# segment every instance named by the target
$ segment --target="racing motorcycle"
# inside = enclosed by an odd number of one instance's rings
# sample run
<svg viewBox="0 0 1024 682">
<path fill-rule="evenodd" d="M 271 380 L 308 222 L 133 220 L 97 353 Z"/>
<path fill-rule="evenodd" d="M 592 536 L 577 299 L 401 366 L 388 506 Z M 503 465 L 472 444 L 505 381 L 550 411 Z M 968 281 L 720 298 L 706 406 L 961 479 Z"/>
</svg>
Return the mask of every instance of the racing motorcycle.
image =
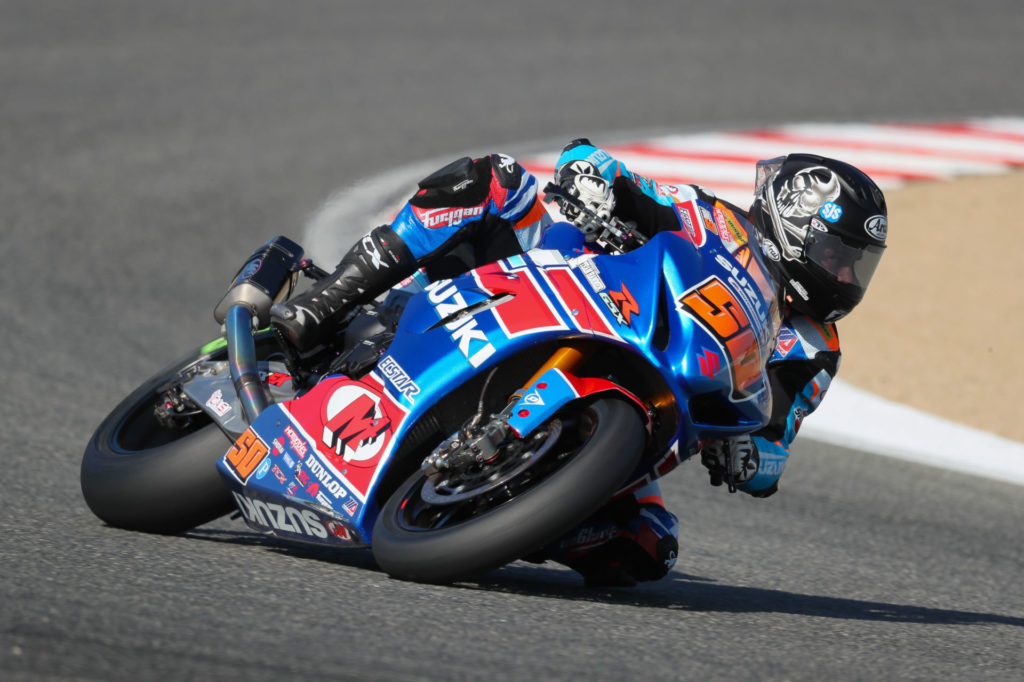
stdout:
<svg viewBox="0 0 1024 682">
<path fill-rule="evenodd" d="M 234 511 L 252 528 L 286 540 L 337 546 L 369 546 L 380 568 L 399 579 L 442 583 L 467 578 L 535 553 L 580 523 L 613 497 L 668 473 L 708 440 L 754 431 L 767 422 L 772 401 L 763 368 L 779 329 L 778 306 L 756 244 L 747 243 L 742 219 L 722 204 L 695 200 L 677 205 L 678 227 L 646 240 L 628 224 L 590 214 L 595 230 L 587 237 L 566 222 L 551 225 L 540 248 L 478 268 L 459 277 L 427 283 L 417 294 L 401 288 L 349 315 L 329 342 L 301 355 L 268 326 L 270 305 L 290 292 L 300 274 L 316 279 L 326 276 L 290 239 L 277 236 L 250 256 L 214 311 L 224 333 L 158 373 L 122 401 L 102 422 L 86 447 L 80 475 L 85 501 L 98 517 L 112 526 L 157 533 L 180 533 Z M 576 202 L 554 185 L 548 185 L 546 201 Z"/>
</svg>

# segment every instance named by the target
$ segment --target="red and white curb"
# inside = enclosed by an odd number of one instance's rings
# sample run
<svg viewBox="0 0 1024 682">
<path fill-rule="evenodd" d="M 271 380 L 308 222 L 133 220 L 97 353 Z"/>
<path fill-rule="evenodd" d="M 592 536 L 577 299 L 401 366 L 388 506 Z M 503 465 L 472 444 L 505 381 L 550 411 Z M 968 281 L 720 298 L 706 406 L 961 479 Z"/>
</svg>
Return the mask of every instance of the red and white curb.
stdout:
<svg viewBox="0 0 1024 682">
<path fill-rule="evenodd" d="M 995 175 L 1024 166 L 1024 118 L 972 118 L 938 123 L 801 123 L 758 129 L 653 136 L 617 134 L 609 145 L 596 136 L 592 139 L 635 172 L 669 184 L 699 184 L 739 206 L 750 205 L 756 161 L 796 152 L 811 152 L 847 161 L 866 171 L 884 190 L 898 187 L 907 182 L 945 180 L 965 175 Z M 872 395 L 836 380 L 821 407 L 802 425 L 804 437 L 951 470 L 1024 485 L 1024 444 L 960 425 Z M 304 241 L 310 254 L 320 265 L 336 263 L 355 239 L 373 226 L 387 221 L 412 191 L 417 181 L 459 154 L 454 152 L 449 158 L 410 165 L 371 178 L 334 194 L 307 222 Z M 560 149 L 547 153 L 520 157 L 519 161 L 543 183 L 551 178 Z"/>
<path fill-rule="evenodd" d="M 635 172 L 670 184 L 695 184 L 707 187 L 726 200 L 744 207 L 751 203 L 756 162 L 798 151 L 813 153 L 846 161 L 863 170 L 884 189 L 895 188 L 908 181 L 950 179 L 960 175 L 997 174 L 1024 165 L 1024 118 L 1002 118 L 926 124 L 846 124 L 802 123 L 763 129 L 659 136 L 647 139 L 606 145 L 593 141 Z M 521 163 L 539 178 L 550 178 L 559 153 L 554 152 L 520 159 Z"/>
</svg>

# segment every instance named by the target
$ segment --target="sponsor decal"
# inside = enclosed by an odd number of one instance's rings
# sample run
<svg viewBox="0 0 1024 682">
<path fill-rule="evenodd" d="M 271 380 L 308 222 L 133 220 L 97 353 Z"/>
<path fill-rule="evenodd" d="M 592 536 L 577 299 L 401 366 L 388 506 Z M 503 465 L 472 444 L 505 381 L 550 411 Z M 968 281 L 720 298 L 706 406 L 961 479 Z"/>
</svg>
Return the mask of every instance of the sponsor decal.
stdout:
<svg viewBox="0 0 1024 682">
<path fill-rule="evenodd" d="M 702 348 L 702 354 L 698 356 L 699 365 L 701 374 L 710 378 L 714 378 L 720 370 L 721 364 L 719 354 L 707 348 Z"/>
<path fill-rule="evenodd" d="M 510 174 L 514 173 L 516 160 L 514 158 L 508 155 L 499 152 L 497 155 L 499 159 L 499 168 L 506 173 Z"/>
<path fill-rule="evenodd" d="M 819 213 L 827 221 L 834 223 L 842 216 L 843 208 L 834 202 L 830 201 L 822 205 Z"/>
<path fill-rule="evenodd" d="M 253 277 L 259 270 L 262 264 L 262 260 L 258 258 L 248 262 L 236 278 L 235 281 L 240 282 Z"/>
<path fill-rule="evenodd" d="M 336 538 L 347 541 L 351 541 L 352 537 L 347 528 L 342 524 L 331 519 L 327 524 L 328 531 Z"/>
<path fill-rule="evenodd" d="M 576 267 L 583 275 L 591 289 L 596 293 L 603 291 L 607 288 L 598 268 L 592 261 L 592 257 L 580 261 Z"/>
<path fill-rule="evenodd" d="M 273 474 L 280 484 L 286 484 L 287 478 L 283 471 L 274 463 L 271 468 Z M 269 460 L 266 461 L 269 462 Z"/>
<path fill-rule="evenodd" d="M 225 461 L 229 468 L 243 483 L 253 474 L 269 453 L 269 446 L 250 428 L 242 433 L 225 456 Z"/>
<path fill-rule="evenodd" d="M 567 548 L 573 551 L 581 551 L 606 542 L 612 539 L 616 533 L 616 528 L 612 525 L 604 525 L 600 526 L 585 526 L 576 534 L 564 540 L 560 543 L 563 548 Z"/>
<path fill-rule="evenodd" d="M 223 399 L 223 393 L 221 389 L 217 389 L 208 399 L 205 404 L 206 406 L 218 416 L 222 417 L 231 411 L 232 408 L 230 404 Z"/>
<path fill-rule="evenodd" d="M 797 280 L 792 279 L 788 281 L 790 285 L 796 293 L 800 295 L 805 301 L 809 301 L 809 294 L 804 286 Z"/>
<path fill-rule="evenodd" d="M 884 242 L 887 236 L 887 220 L 886 216 L 880 215 L 876 215 L 866 219 L 864 226 L 866 232 L 873 238 L 879 241 Z"/>
<path fill-rule="evenodd" d="M 545 404 L 538 390 L 535 390 L 523 396 L 521 400 L 524 405 L 535 405 L 542 406 Z"/>
<path fill-rule="evenodd" d="M 296 477 L 305 486 L 317 481 L 320 490 L 341 498 L 342 489 L 337 483 L 344 487 L 345 495 L 365 499 L 377 474 L 379 465 L 394 443 L 394 435 L 408 411 L 384 390 L 383 380 L 372 372 L 358 382 L 343 376 L 323 380 L 300 399 L 282 403 L 282 407 L 289 416 L 295 429 L 312 448 L 296 471 Z"/>
<path fill-rule="evenodd" d="M 339 387 L 324 404 L 322 414 L 323 431 L 322 442 L 331 451 L 347 463 L 359 466 L 369 466 L 376 457 L 382 453 L 391 436 L 391 419 L 380 409 L 380 397 L 356 383 Z M 312 467 L 312 459 L 306 462 Z"/>
<path fill-rule="evenodd" d="M 741 400 L 750 396 L 761 382 L 762 370 L 760 347 L 747 315 L 731 289 L 718 276 L 712 276 L 683 294 L 676 301 L 677 310 L 690 316 L 721 343 L 730 372 L 733 388 L 732 396 L 734 400 Z"/>
<path fill-rule="evenodd" d="M 307 443 L 302 438 L 294 429 L 291 425 L 285 427 L 284 432 L 288 439 L 289 447 L 298 455 L 299 459 L 305 459 L 308 449 Z"/>
<path fill-rule="evenodd" d="M 341 505 L 343 509 L 348 515 L 353 516 L 358 508 L 358 502 L 354 498 L 350 498 Z"/>
<path fill-rule="evenodd" d="M 817 231 L 825 232 L 829 232 L 828 226 L 816 217 L 811 217 L 810 222 L 811 228 Z"/>
<path fill-rule="evenodd" d="M 460 351 L 473 367 L 478 367 L 494 353 L 495 349 L 485 334 L 478 328 L 475 316 L 467 315 L 453 320 L 444 326 L 451 334 L 451 338 L 457 345 Z M 441 320 L 465 308 L 467 305 L 463 296 L 449 280 L 439 280 L 426 287 L 428 299 L 434 306 Z"/>
<path fill-rule="evenodd" d="M 269 471 L 271 465 L 269 459 L 264 459 L 262 463 L 257 470 L 255 475 L 257 479 L 263 479 Z"/>
<path fill-rule="evenodd" d="M 777 262 L 781 260 L 781 255 L 776 245 L 770 239 L 762 239 L 761 244 L 762 252 L 771 260 Z"/>
<path fill-rule="evenodd" d="M 663 196 L 675 198 L 679 196 L 680 190 L 679 186 L 670 184 L 657 183 L 657 194 Z"/>
<path fill-rule="evenodd" d="M 754 286 L 739 267 L 730 262 L 723 254 L 716 254 L 716 262 L 729 273 L 726 283 L 733 292 L 737 292 L 747 306 L 747 309 L 752 311 L 757 319 L 763 320 L 766 318 L 765 307 Z M 765 344 L 771 340 L 765 337 L 760 340 Z"/>
<path fill-rule="evenodd" d="M 798 336 L 789 328 L 783 328 L 780 332 L 776 345 L 775 352 L 782 358 L 786 357 L 792 350 L 795 346 L 798 340 Z"/>
<path fill-rule="evenodd" d="M 699 210 L 706 230 L 708 230 L 717 234 L 718 230 L 711 213 L 709 209 L 703 205 L 698 204 Z"/>
<path fill-rule="evenodd" d="M 372 264 L 375 270 L 387 269 L 390 267 L 384 261 L 376 244 L 372 236 L 371 232 L 361 238 L 361 245 L 364 251 L 369 257 Z"/>
<path fill-rule="evenodd" d="M 326 539 L 328 535 L 327 531 L 318 517 L 313 511 L 256 499 L 249 499 L 233 491 L 232 493 L 237 505 L 246 521 L 255 526 L 307 537 Z"/>
<path fill-rule="evenodd" d="M 584 160 L 573 160 L 568 163 L 567 166 L 569 170 L 576 174 L 589 175 L 593 175 L 597 176 L 601 173 L 595 165 Z"/>
<path fill-rule="evenodd" d="M 296 462 L 287 452 L 283 452 L 282 457 L 286 467 L 289 469 L 294 469 Z"/>
<path fill-rule="evenodd" d="M 291 496 L 295 496 L 296 491 L 297 493 L 298 486 L 297 482 L 293 481 L 288 484 L 286 491 L 286 495 Z"/>
<path fill-rule="evenodd" d="M 331 501 L 322 491 L 317 491 L 314 495 L 317 502 L 322 505 L 329 508 L 333 508 Z"/>
<path fill-rule="evenodd" d="M 283 438 L 279 438 L 272 440 L 272 452 L 274 456 L 278 456 L 284 452 L 284 442 Z"/>
<path fill-rule="evenodd" d="M 717 226 L 719 235 L 731 252 L 737 248 L 747 243 L 747 232 L 740 224 L 732 212 L 717 205 L 714 208 L 715 223 Z"/>
<path fill-rule="evenodd" d="M 281 386 L 293 378 L 288 374 L 279 372 L 274 372 L 266 376 L 265 380 L 268 384 L 276 386 Z"/>
<path fill-rule="evenodd" d="M 412 402 L 416 396 L 421 392 L 418 386 L 392 356 L 386 354 L 377 364 L 378 371 L 394 385 L 396 391 Z"/>
<path fill-rule="evenodd" d="M 611 312 L 620 326 L 624 326 L 631 327 L 631 315 L 639 313 L 639 307 L 635 299 L 624 283 L 620 283 L 621 287 L 620 292 L 610 290 L 606 292 L 601 292 L 599 296 Z"/>
<path fill-rule="evenodd" d="M 426 228 L 434 229 L 454 225 L 459 223 L 466 219 L 481 215 L 483 211 L 483 206 L 474 206 L 476 207 L 454 208 L 447 208 L 428 210 L 424 211 L 419 209 L 415 209 L 418 214 L 421 221 Z"/>
<path fill-rule="evenodd" d="M 676 204 L 675 209 L 690 241 L 697 247 L 702 247 L 706 242 L 706 233 L 693 208 L 691 201 L 684 204 Z"/>
<path fill-rule="evenodd" d="M 334 477 L 317 457 L 315 456 L 309 458 L 305 461 L 306 467 L 323 487 L 327 489 L 335 498 L 339 499 L 347 497 L 347 492 L 344 488 Z M 315 490 L 306 489 L 311 495 L 316 496 L 319 489 L 319 485 Z"/>
</svg>

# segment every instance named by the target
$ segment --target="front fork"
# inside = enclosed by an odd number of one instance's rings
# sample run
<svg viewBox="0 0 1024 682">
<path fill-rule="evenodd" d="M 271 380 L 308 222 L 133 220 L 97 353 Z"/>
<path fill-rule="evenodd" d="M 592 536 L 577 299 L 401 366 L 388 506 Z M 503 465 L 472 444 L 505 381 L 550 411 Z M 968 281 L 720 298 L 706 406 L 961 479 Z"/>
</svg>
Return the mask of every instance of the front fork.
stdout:
<svg viewBox="0 0 1024 682">
<path fill-rule="evenodd" d="M 584 395 L 605 391 L 616 391 L 635 402 L 642 413 L 647 414 L 647 410 L 640 400 L 612 382 L 602 379 L 586 378 L 580 379 L 576 375 L 581 367 L 597 351 L 594 345 L 573 344 L 559 347 L 520 389 L 513 393 L 505 409 L 485 420 L 482 399 L 479 411 L 457 432 L 444 441 L 424 460 L 422 469 L 429 475 L 434 472 L 488 464 L 498 458 L 510 435 L 522 439 L 546 422 L 565 404 Z"/>
</svg>

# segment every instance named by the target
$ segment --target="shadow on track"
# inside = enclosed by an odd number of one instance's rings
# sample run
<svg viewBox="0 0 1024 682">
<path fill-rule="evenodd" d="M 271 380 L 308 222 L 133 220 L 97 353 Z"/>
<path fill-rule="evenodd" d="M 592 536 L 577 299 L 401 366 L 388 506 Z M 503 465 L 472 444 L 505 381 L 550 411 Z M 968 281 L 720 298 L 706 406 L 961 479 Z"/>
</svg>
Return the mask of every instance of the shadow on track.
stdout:
<svg viewBox="0 0 1024 682">
<path fill-rule="evenodd" d="M 591 588 L 584 586 L 576 573 L 561 567 L 515 563 L 474 580 L 456 583 L 452 589 L 480 590 L 526 596 L 699 612 L 734 613 L 774 613 L 869 621 L 956 625 L 998 624 L 1024 627 L 1024 618 L 994 614 L 795 593 L 788 591 L 720 584 L 709 578 L 674 572 L 661 581 L 641 584 L 634 588 Z M 187 537 L 221 543 L 265 547 L 281 554 L 376 571 L 380 571 L 368 548 L 345 549 L 298 545 L 260 533 L 197 529 L 186 533 Z"/>
</svg>

